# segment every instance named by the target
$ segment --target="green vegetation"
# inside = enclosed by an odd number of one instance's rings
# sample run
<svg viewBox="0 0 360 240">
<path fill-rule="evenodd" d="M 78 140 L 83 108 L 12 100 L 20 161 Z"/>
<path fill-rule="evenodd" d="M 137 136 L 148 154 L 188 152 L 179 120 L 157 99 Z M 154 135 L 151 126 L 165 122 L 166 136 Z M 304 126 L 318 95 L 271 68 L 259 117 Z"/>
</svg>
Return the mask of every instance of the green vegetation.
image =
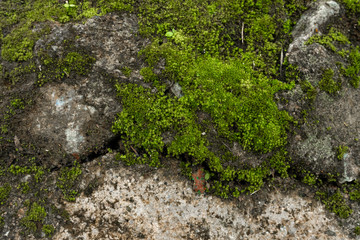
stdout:
<svg viewBox="0 0 360 240">
<path fill-rule="evenodd" d="M 121 71 L 126 77 L 130 77 L 132 70 L 128 67 L 123 67 L 122 69 L 121 67 Z"/>
<path fill-rule="evenodd" d="M 350 77 L 350 82 L 354 88 L 358 88 L 359 87 L 360 77 L 360 49 L 357 45 L 357 47 L 352 49 L 349 55 L 349 64 L 350 64 L 345 70 L 345 75 L 348 77 Z"/>
<path fill-rule="evenodd" d="M 113 11 L 137 11 L 141 35 L 152 39 L 152 44 L 142 50 L 140 54 L 148 64 L 139 71 L 150 88 L 131 83 L 116 82 L 115 86 L 123 108 L 113 124 L 112 131 L 121 136 L 125 146 L 125 151 L 116 155 L 116 159 L 129 164 L 147 164 L 154 167 L 161 166 L 166 156 L 181 158 L 186 157 L 180 165 L 185 176 L 191 177 L 193 169 L 201 165 L 207 169 L 205 177 L 211 186 L 210 191 L 224 198 L 237 197 L 242 193 L 253 193 L 259 190 L 267 179 L 276 174 L 284 178 L 288 177 L 291 160 L 285 150 L 288 130 L 294 120 L 284 111 L 279 111 L 273 97 L 276 92 L 290 90 L 299 79 L 298 71 L 286 61 L 280 63 L 279 59 L 291 40 L 290 32 L 308 1 L 284 0 L 264 0 L 260 1 L 244 0 L 215 0 L 210 2 L 199 0 L 145 0 L 141 1 L 129 0 L 69 1 L 67 6 L 56 0 L 39 0 L 29 1 L 13 0 L 0 3 L 0 20 L 2 59 L 19 64 L 10 72 L 0 69 L 8 81 L 15 85 L 25 73 L 36 71 L 32 60 L 34 43 L 43 35 L 49 32 L 50 28 L 36 29 L 35 23 L 46 21 L 57 22 L 79 21 L 96 15 L 100 16 Z M 65 50 L 62 56 L 54 57 L 49 55 L 44 48 L 39 53 L 42 70 L 37 72 L 37 82 L 39 86 L 53 80 L 60 80 L 73 74 L 86 75 L 95 60 L 87 51 L 75 48 L 73 40 L 65 40 L 63 44 Z M 349 66 L 343 71 L 355 88 L 359 86 L 360 58 L 359 48 L 338 50 L 339 45 L 349 45 L 349 40 L 336 29 L 331 29 L 326 36 L 316 35 L 308 40 L 307 45 L 316 42 L 344 57 L 349 56 Z M 73 167 L 62 168 L 56 183 L 67 201 L 74 201 L 77 195 L 76 184 L 82 172 L 79 163 L 75 162 Z M 42 230 L 50 238 L 54 232 L 53 225 L 43 225 L 46 214 L 44 207 L 34 202 L 21 222 L 31 232 Z M 244 150 L 259 154 L 268 153 L 269 157 L 256 167 L 251 167 L 219 146 L 219 141 L 224 144 L 238 142 Z M 345 203 L 340 192 L 331 195 L 319 191 L 318 196 L 330 210 L 342 217 L 347 217 L 352 211 Z M 36 182 L 40 182 L 45 170 L 33 164 L 28 166 L 12 165 L 6 171 L 14 175 L 33 174 Z M 333 80 L 334 72 L 330 69 L 326 69 L 318 88 L 331 94 L 339 90 L 342 84 Z M 317 89 L 308 81 L 303 79 L 300 84 L 310 103 L 316 101 Z M 25 103 L 24 99 L 12 99 L 4 117 L 9 118 L 18 110 L 24 109 Z M 321 181 L 314 174 L 308 173 L 302 177 L 303 183 L 314 186 Z M 8 184 L 0 188 L 0 204 L 4 204 L 12 189 Z M 180 84 L 183 93 L 182 97 L 173 96 L 168 82 Z M 357 1 L 343 0 L 347 8 L 359 13 Z M 159 60 L 165 60 L 166 68 L 160 75 L 154 74 Z M 31 189 L 26 181 L 17 186 L 25 195 Z M 125 67 L 120 70 L 125 76 L 130 77 L 132 69 Z M 340 146 L 337 157 L 342 159 L 347 147 Z M 168 132 L 174 137 L 173 141 L 165 144 L 164 137 Z M 4 123 L 0 125 L 2 134 L 8 133 L 8 125 Z M 358 200 L 358 192 L 350 192 L 350 200 Z M 217 135 L 209 137 L 206 131 L 211 127 Z M 209 119 L 202 120 L 198 114 L 205 114 Z"/>
<path fill-rule="evenodd" d="M 7 106 L 8 110 L 6 111 L 5 112 L 4 116 L 4 120 L 8 120 L 9 119 L 16 114 L 16 110 L 20 109 L 24 109 L 25 105 L 23 100 L 21 99 L 15 99 L 11 100 L 9 105 Z M 2 131 L 7 132 L 7 130 L 6 125 L 2 125 Z"/>
<path fill-rule="evenodd" d="M 360 13 L 360 2 L 357 0 L 339 0 L 344 4 L 345 4 L 347 10 L 348 10 L 352 13 Z"/>
<path fill-rule="evenodd" d="M 326 69 L 323 74 L 323 76 L 320 82 L 319 83 L 319 88 L 324 91 L 328 92 L 329 94 L 333 94 L 340 90 L 341 88 L 341 82 L 335 82 L 333 78 L 334 74 L 334 71 L 331 69 Z"/>
<path fill-rule="evenodd" d="M 164 155 L 178 157 L 186 154 L 191 160 L 180 164 L 186 176 L 191 177 L 192 165 L 207 165 L 210 170 L 208 179 L 211 183 L 211 190 L 222 197 L 237 196 L 242 192 L 254 192 L 263 185 L 265 179 L 275 172 L 283 177 L 288 177 L 290 162 L 285 151 L 281 150 L 287 142 L 287 130 L 293 120 L 286 112 L 278 110 L 272 96 L 279 91 L 291 89 L 297 76 L 288 64 L 287 83 L 277 80 L 280 64 L 277 60 L 281 53 L 283 44 L 290 39 L 289 33 L 294 23 L 295 15 L 305 9 L 293 1 L 262 1 L 257 3 L 245 1 L 214 1 L 210 4 L 199 0 L 188 1 L 162 0 L 156 2 L 145 0 L 138 6 L 140 33 L 152 39 L 152 44 L 140 52 L 148 64 L 140 72 L 146 82 L 151 83 L 150 89 L 135 84 L 119 83 L 115 85 L 123 107 L 112 127 L 113 132 L 122 136 L 126 149 L 124 154 L 118 154 L 117 159 L 129 165 L 137 163 L 159 167 Z M 212 149 L 212 142 L 203 133 L 209 124 L 214 127 L 219 137 L 229 142 L 239 142 L 245 150 L 260 153 L 273 153 L 266 161 L 255 169 L 248 166 L 231 167 L 227 166 L 229 161 L 240 161 L 236 159 L 231 160 L 225 152 Z M 179 98 L 169 93 L 169 86 L 161 79 L 167 79 L 181 86 L 183 95 Z M 166 60 L 166 67 L 159 77 L 153 72 L 161 58 Z M 165 147 L 162 136 L 169 132 L 176 137 Z M 198 112 L 209 114 L 210 119 L 199 123 Z M 269 9 L 279 7 L 277 12 L 270 16 Z M 240 185 L 230 188 L 230 182 Z"/>
<path fill-rule="evenodd" d="M 355 201 L 360 201 L 360 183 L 357 181 L 355 181 L 351 184 L 350 184 L 347 186 L 349 191 L 350 200 Z"/>
<path fill-rule="evenodd" d="M 27 212 L 25 217 L 21 219 L 21 224 L 25 227 L 26 231 L 33 233 L 35 233 L 38 229 L 39 231 L 39 224 L 42 224 L 47 214 L 44 207 L 39 204 L 35 202 L 29 206 L 28 205 L 29 208 Z"/>
<path fill-rule="evenodd" d="M 45 224 L 47 225 L 43 225 L 42 230 L 44 232 L 46 236 L 50 238 L 50 236 L 51 238 L 54 232 L 55 232 L 55 228 L 51 225 Z"/>
<path fill-rule="evenodd" d="M 305 44 L 309 45 L 315 43 L 315 42 L 320 44 L 330 49 L 334 52 L 337 52 L 337 47 L 333 44 L 350 44 L 350 42 L 347 37 L 340 32 L 336 30 L 333 28 L 332 27 L 327 35 L 315 35 L 310 38 Z"/>
<path fill-rule="evenodd" d="M 313 173 L 309 173 L 309 171 L 304 177 L 302 181 L 306 184 L 310 186 L 314 186 L 317 182 L 317 178 Z"/>
<path fill-rule="evenodd" d="M 25 174 L 33 174 L 34 178 L 36 183 L 39 183 L 41 179 L 44 174 L 45 169 L 41 166 L 37 166 L 34 162 L 35 158 L 33 158 L 30 160 L 31 166 L 24 166 L 16 165 L 12 164 L 8 169 L 7 171 L 14 175 Z"/>
<path fill-rule="evenodd" d="M 41 53 L 41 59 L 43 62 L 43 67 L 42 71 L 38 73 L 38 79 L 37 84 L 40 86 L 49 81 L 60 79 L 64 78 L 65 76 L 69 77 L 72 72 L 73 72 L 79 75 L 86 75 L 92 67 L 90 67 L 95 61 L 95 59 L 89 55 L 76 52 L 68 52 L 64 58 L 60 58 L 56 59 L 44 53 Z"/>
<path fill-rule="evenodd" d="M 323 192 L 317 192 L 317 198 L 318 198 L 324 203 L 326 208 L 332 212 L 333 212 L 341 218 L 345 219 L 349 217 L 349 216 L 352 212 L 352 210 L 346 203 L 339 189 L 337 192 L 331 195 L 327 193 Z"/>
<path fill-rule="evenodd" d="M 58 188 L 60 188 L 64 196 L 64 199 L 68 201 L 75 201 L 76 197 L 79 193 L 74 189 L 76 185 L 76 181 L 81 174 L 82 172 L 80 165 L 77 161 L 74 161 L 74 166 L 70 168 L 66 167 L 62 169 L 60 173 L 56 184 Z"/>
<path fill-rule="evenodd" d="M 337 156 L 338 160 L 343 160 L 344 156 L 348 151 L 348 147 L 346 146 L 344 146 L 340 145 L 337 149 Z"/>
<path fill-rule="evenodd" d="M 29 184 L 28 182 L 23 182 L 22 184 L 21 182 L 17 188 L 22 190 L 20 191 L 24 194 L 27 194 L 28 193 L 30 189 Z"/>
<path fill-rule="evenodd" d="M 356 226 L 354 230 L 354 232 L 356 235 L 360 235 L 360 226 Z"/>
<path fill-rule="evenodd" d="M 59 21 L 63 23 L 73 20 L 80 20 L 84 18 L 89 18 L 96 15 L 103 15 L 109 12 L 116 11 L 131 11 L 133 8 L 134 0 L 99 0 L 94 5 L 93 1 L 82 1 L 70 0 L 69 3 L 75 6 L 73 7 L 68 7 L 57 0 L 39 0 L 29 1 L 14 0 L 10 1 L 4 1 L 0 3 L 0 29 L 8 28 L 12 28 L 12 31 L 4 37 L 0 35 L 2 42 L 2 58 L 8 61 L 25 61 L 30 60 L 33 56 L 33 47 L 35 42 L 48 30 L 45 28 L 40 31 L 33 31 L 35 23 L 49 21 Z"/>
<path fill-rule="evenodd" d="M 4 184 L 1 188 L 0 186 L 0 206 L 6 203 L 7 200 L 9 196 L 11 191 L 11 187 L 9 183 Z"/>
<path fill-rule="evenodd" d="M 311 103 L 313 103 L 316 99 L 317 93 L 318 93 L 315 87 L 307 80 L 302 80 L 300 83 L 301 88 L 306 94 L 306 100 L 307 100 Z"/>
</svg>

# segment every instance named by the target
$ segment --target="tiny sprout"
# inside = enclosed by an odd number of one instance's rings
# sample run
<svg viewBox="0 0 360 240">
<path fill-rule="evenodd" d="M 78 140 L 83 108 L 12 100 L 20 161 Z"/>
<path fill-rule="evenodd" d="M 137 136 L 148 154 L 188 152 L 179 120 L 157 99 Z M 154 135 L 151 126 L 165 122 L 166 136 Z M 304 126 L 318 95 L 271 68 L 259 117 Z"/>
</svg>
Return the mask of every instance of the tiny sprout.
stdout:
<svg viewBox="0 0 360 240">
<path fill-rule="evenodd" d="M 68 9 L 74 7 L 75 7 L 77 6 L 73 4 L 69 4 L 67 0 L 66 3 L 64 5 L 65 8 Z"/>
<path fill-rule="evenodd" d="M 170 38 L 174 36 L 173 35 L 177 32 L 176 31 L 175 29 L 172 29 L 172 31 L 168 31 L 165 35 L 165 36 Z"/>
</svg>

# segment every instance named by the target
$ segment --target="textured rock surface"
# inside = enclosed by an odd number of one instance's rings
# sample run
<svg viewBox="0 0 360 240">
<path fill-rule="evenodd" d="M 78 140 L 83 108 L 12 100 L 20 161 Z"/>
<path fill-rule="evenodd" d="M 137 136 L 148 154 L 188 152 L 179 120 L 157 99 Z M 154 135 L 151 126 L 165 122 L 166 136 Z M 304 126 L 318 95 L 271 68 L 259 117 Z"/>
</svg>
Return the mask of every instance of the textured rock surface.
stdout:
<svg viewBox="0 0 360 240">
<path fill-rule="evenodd" d="M 50 34 L 36 43 L 34 52 L 38 55 L 46 48 L 47 53 L 55 60 L 66 53 L 66 39 L 74 39 L 74 49 L 88 52 L 97 59 L 90 70 L 89 76 L 78 76 L 53 82 L 38 90 L 37 97 L 34 97 L 34 104 L 24 115 L 16 134 L 22 142 L 32 141 L 35 147 L 43 148 L 47 151 L 58 152 L 58 159 L 53 159 L 52 165 L 57 165 L 61 160 L 63 153 L 72 154 L 87 155 L 94 149 L 101 147 L 112 137 L 111 124 L 116 114 L 121 111 L 121 107 L 116 99 L 115 91 L 109 80 L 112 76 L 123 81 L 140 82 L 142 78 L 139 73 L 142 64 L 136 53 L 148 43 L 136 35 L 137 29 L 137 21 L 134 15 L 123 14 L 122 16 L 109 14 L 103 17 L 95 17 L 82 24 L 66 24 L 62 26 L 54 25 Z M 121 71 L 125 66 L 132 70 L 130 76 L 126 76 Z M 40 56 L 37 60 L 37 68 L 43 68 Z M 30 133 L 32 139 L 27 139 Z M 106 72 L 106 76 L 102 73 Z"/>
<path fill-rule="evenodd" d="M 88 172 L 84 178 L 89 182 L 97 177 L 105 182 L 89 195 L 83 195 L 77 198 L 76 203 L 66 203 L 65 208 L 71 215 L 69 224 L 60 228 L 54 239 L 146 239 L 270 239 L 349 239 L 342 231 L 334 217 L 328 214 L 321 203 L 309 197 L 299 197 L 299 193 L 305 194 L 305 189 L 291 190 L 286 193 L 263 190 L 251 196 L 244 196 L 240 199 L 225 201 L 215 197 L 205 195 L 198 195 L 193 191 L 190 183 L 178 177 L 179 169 L 164 169 L 142 175 L 138 169 L 122 167 L 122 166 L 104 171 L 96 162 L 105 163 L 111 161 L 112 155 L 107 155 L 87 165 Z"/>
<path fill-rule="evenodd" d="M 337 54 L 316 43 L 309 45 L 304 44 L 310 37 L 316 34 L 322 34 L 322 29 L 326 29 L 335 17 L 339 17 L 340 11 L 339 5 L 333 1 L 318 1 L 302 16 L 293 31 L 294 41 L 290 44 L 287 55 L 290 63 L 297 65 L 300 72 L 304 75 L 304 79 L 310 82 L 317 90 L 318 94 L 311 108 L 307 110 L 309 122 L 302 125 L 299 130 L 297 135 L 293 136 L 290 147 L 294 158 L 304 162 L 312 170 L 316 172 L 339 172 L 342 177 L 341 182 L 352 181 L 359 175 L 359 167 L 357 157 L 359 154 L 359 144 L 357 140 L 360 136 L 360 115 L 358 102 L 360 102 L 360 95 L 358 89 L 354 89 L 341 75 L 340 70 L 335 63 L 340 62 L 346 65 L 346 61 Z M 322 78 L 323 70 L 329 68 L 334 70 L 334 78 L 338 81 L 342 82 L 342 90 L 335 94 L 331 95 L 319 89 L 319 82 Z M 291 92 L 285 94 L 290 101 L 286 108 L 291 113 L 299 113 L 300 107 L 306 94 L 298 87 Z M 337 159 L 337 148 L 341 145 L 349 147 L 349 151 L 342 160 Z M 319 29 L 317 33 L 314 28 Z"/>
<path fill-rule="evenodd" d="M 43 87 L 36 86 L 37 76 L 33 73 L 26 73 L 15 88 L 8 87 L 7 80 L 0 78 L 0 113 L 7 111 L 11 99 L 20 98 L 30 100 L 23 110 L 17 109 L 8 124 L 10 138 L 0 146 L 0 165 L 8 170 L 12 163 L 26 163 L 24 173 L 12 173 L 7 180 L 13 185 L 8 202 L 0 207 L 0 239 L 27 239 L 46 238 L 42 227 L 46 224 L 55 228 L 53 239 L 245 239 L 349 239 L 355 239 L 354 230 L 359 225 L 360 207 L 358 202 L 347 201 L 354 213 L 347 219 L 340 219 L 328 211 L 320 201 L 315 199 L 316 191 L 295 178 L 281 179 L 275 176 L 259 191 L 230 200 L 224 200 L 213 196 L 197 194 L 194 190 L 194 183 L 185 178 L 178 167 L 179 163 L 172 159 L 165 159 L 165 168 L 153 169 L 143 166 L 126 167 L 115 160 L 112 152 L 122 151 L 122 142 L 112 142 L 113 146 L 107 143 L 112 140 L 111 124 L 116 114 L 122 110 L 116 96 L 112 81 L 136 83 L 149 88 L 150 84 L 144 83 L 139 71 L 145 65 L 137 52 L 150 43 L 138 35 L 137 17 L 133 14 L 115 12 L 101 17 L 94 17 L 82 23 L 59 24 L 55 22 L 49 23 L 52 31 L 34 44 L 35 69 L 46 69 L 41 56 L 42 50 L 55 59 L 63 58 L 68 51 L 66 41 L 71 41 L 71 50 L 83 52 L 97 59 L 88 70 L 90 74 L 82 76 L 73 74 L 47 83 Z M 298 66 L 301 73 L 319 92 L 309 112 L 308 121 L 289 134 L 289 151 L 294 160 L 315 172 L 339 172 L 343 183 L 358 178 L 360 149 L 359 142 L 354 139 L 360 138 L 360 91 L 351 87 L 340 75 L 336 62 L 346 63 L 342 58 L 318 44 L 303 45 L 314 34 L 322 34 L 329 24 L 344 12 L 335 1 L 318 1 L 313 3 L 294 29 L 294 42 L 290 45 L 287 55 L 289 62 Z M 282 93 L 289 102 L 278 106 L 296 117 L 300 115 L 306 103 L 304 99 L 306 94 L 298 84 L 292 92 Z M 64 168 L 69 171 L 75 159 L 80 161 L 82 173 L 69 184 L 69 191 L 82 192 L 73 203 L 65 201 L 63 189 L 59 187 L 60 178 L 72 177 L 72 172 L 61 175 Z M 331 95 L 319 90 L 318 85 L 323 68 L 332 68 L 344 87 L 339 93 Z M 220 140 L 211 146 L 215 148 L 225 147 L 235 156 L 256 167 L 270 154 L 261 155 L 244 151 L 238 143 L 227 145 Z M 36 232 L 23 233 L 26 228 L 22 220 L 30 213 L 26 201 L 43 203 L 47 216 L 36 222 Z M 180 84 L 164 79 L 172 94 L 180 98 L 183 94 Z M 340 145 L 348 146 L 349 150 L 341 160 L 337 159 L 336 148 Z M 164 70 L 165 62 L 162 58 L 153 72 L 159 74 Z M 163 137 L 167 145 L 174 139 L 172 133 L 166 132 Z M 330 184 L 330 189 L 323 190 L 331 194 L 342 187 Z M 209 141 L 216 138 L 216 131 L 211 128 L 208 134 Z M 198 112 L 200 122 L 211 118 L 207 114 Z M 101 157 L 96 157 L 98 148 L 102 148 Z M 36 177 L 40 172 L 43 176 L 39 182 Z M 42 28 L 41 23 L 33 29 Z M 24 194 L 27 185 L 29 193 Z M 6 63 L 7 67 L 16 64 Z M 0 169 L 2 179 L 4 172 Z"/>
</svg>

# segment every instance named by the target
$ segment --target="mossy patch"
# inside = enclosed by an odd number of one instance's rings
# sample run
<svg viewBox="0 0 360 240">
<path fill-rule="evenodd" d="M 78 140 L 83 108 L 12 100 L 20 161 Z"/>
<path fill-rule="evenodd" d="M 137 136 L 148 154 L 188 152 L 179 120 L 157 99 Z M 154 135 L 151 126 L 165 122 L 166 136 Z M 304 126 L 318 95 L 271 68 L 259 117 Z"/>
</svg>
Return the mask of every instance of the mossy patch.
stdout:
<svg viewBox="0 0 360 240">
<path fill-rule="evenodd" d="M 333 28 L 332 28 L 328 31 L 330 32 L 326 35 L 314 35 L 304 44 L 309 45 L 316 42 L 328 48 L 334 52 L 338 52 L 337 51 L 338 48 L 334 45 L 337 44 L 350 44 L 350 42 L 347 37 L 340 32 L 336 30 Z"/>
<path fill-rule="evenodd" d="M 8 183 L 4 184 L 4 185 L 0 187 L 0 206 L 6 203 L 7 200 L 9 196 L 11 191 L 11 187 L 9 183 Z"/>
<path fill-rule="evenodd" d="M 349 148 L 346 146 L 340 145 L 337 149 L 337 159 L 339 160 L 343 160 L 343 159 L 345 155 L 348 151 Z"/>
<path fill-rule="evenodd" d="M 345 75 L 350 78 L 350 82 L 351 84 L 354 88 L 358 88 L 359 87 L 360 77 L 360 48 L 358 47 L 352 49 L 349 55 L 349 65 L 345 70 Z"/>
<path fill-rule="evenodd" d="M 341 218 L 345 219 L 349 217 L 352 212 L 352 210 L 346 203 L 343 196 L 340 191 L 341 190 L 337 190 L 335 194 L 330 194 L 323 192 L 317 192 L 317 198 L 318 198 L 324 203 L 326 208 L 332 212 L 333 212 Z"/>
<path fill-rule="evenodd" d="M 46 225 L 43 225 L 42 230 L 45 234 L 46 236 L 50 238 L 51 237 L 52 237 L 55 231 L 55 230 L 54 226 L 48 224 L 44 224 Z"/>
<path fill-rule="evenodd" d="M 62 79 L 69 76 L 73 73 L 80 75 L 86 75 L 91 69 L 92 64 L 95 62 L 95 58 L 89 55 L 84 53 L 76 52 L 69 51 L 64 57 L 53 58 L 45 53 L 44 52 L 40 53 L 40 58 L 43 63 L 43 68 L 38 74 L 38 78 L 37 83 L 40 87 L 47 82 Z"/>
<path fill-rule="evenodd" d="M 25 217 L 21 219 L 21 223 L 25 228 L 26 232 L 31 233 L 35 233 L 37 232 L 44 221 L 44 220 L 47 215 L 45 208 L 36 202 L 35 202 L 28 206 L 28 210 Z"/>
<path fill-rule="evenodd" d="M 70 168 L 66 167 L 62 169 L 57 180 L 56 184 L 58 188 L 60 188 L 63 194 L 65 200 L 70 201 L 75 201 L 77 194 L 78 196 L 78 192 L 75 188 L 77 183 L 76 181 L 81 174 L 82 172 L 81 168 L 78 162 L 76 161 L 75 160 L 74 165 L 74 166 Z"/>
<path fill-rule="evenodd" d="M 140 52 L 149 65 L 140 70 L 145 82 L 151 83 L 150 89 L 135 84 L 117 83 L 116 87 L 124 109 L 113 124 L 113 132 L 119 134 L 125 142 L 125 154 L 118 154 L 117 159 L 129 164 L 144 163 L 154 166 L 161 166 L 162 156 L 167 155 L 178 157 L 185 155 L 190 157 L 190 161 L 181 164 L 185 175 L 191 176 L 191 165 L 206 165 L 210 170 L 209 175 L 212 182 L 212 191 L 224 197 L 232 195 L 236 196 L 241 192 L 252 192 L 258 190 L 269 175 L 273 172 L 287 178 L 290 162 L 285 151 L 281 150 L 287 142 L 287 130 L 293 119 L 284 111 L 279 111 L 272 97 L 276 92 L 291 89 L 294 85 L 294 71 L 290 70 L 286 84 L 277 79 L 282 64 L 277 59 L 281 54 L 284 43 L 291 40 L 288 34 L 294 24 L 294 16 L 306 8 L 293 1 L 262 1 L 258 3 L 242 1 L 215 1 L 210 4 L 202 1 L 187 1 L 183 2 L 173 0 L 160 2 L 144 1 L 138 7 L 140 32 L 143 36 L 152 37 L 152 44 Z M 229 167 L 226 155 L 212 150 L 211 140 L 207 137 L 205 127 L 199 123 L 198 112 L 202 112 L 210 116 L 209 124 L 213 125 L 218 136 L 230 142 L 239 142 L 244 150 L 260 153 L 275 152 L 260 167 L 252 168 L 247 166 Z M 165 79 L 182 87 L 182 96 L 173 96 Z M 166 65 L 160 75 L 155 75 L 154 70 L 161 59 L 165 59 Z M 172 142 L 165 145 L 163 137 L 167 132 L 175 136 Z M 280 5 L 285 7 L 271 14 L 269 9 Z M 229 187 L 229 182 L 242 183 L 236 187 Z"/>
<path fill-rule="evenodd" d="M 317 93 L 318 93 L 315 87 L 307 80 L 302 80 L 300 83 L 301 88 L 304 92 L 306 95 L 306 101 L 307 99 L 310 103 L 314 103 L 314 102 L 316 99 Z"/>
<path fill-rule="evenodd" d="M 323 72 L 323 76 L 320 82 L 319 83 L 319 88 L 324 91 L 328 92 L 329 94 L 333 94 L 340 90 L 341 88 L 341 82 L 337 81 L 334 81 L 334 71 L 331 69 L 327 69 Z"/>
</svg>

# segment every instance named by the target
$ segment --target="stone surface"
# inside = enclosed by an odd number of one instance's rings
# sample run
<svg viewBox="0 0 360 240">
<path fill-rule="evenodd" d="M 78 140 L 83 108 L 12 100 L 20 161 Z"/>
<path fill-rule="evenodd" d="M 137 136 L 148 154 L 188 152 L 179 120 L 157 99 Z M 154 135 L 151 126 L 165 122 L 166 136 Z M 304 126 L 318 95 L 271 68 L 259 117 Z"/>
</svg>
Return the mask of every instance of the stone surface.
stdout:
<svg viewBox="0 0 360 240">
<path fill-rule="evenodd" d="M 290 44 L 287 55 L 289 62 L 297 66 L 299 70 L 303 75 L 304 80 L 309 81 L 317 90 L 318 94 L 313 104 L 306 109 L 306 103 L 304 100 L 306 95 L 299 86 L 292 91 L 284 94 L 289 101 L 285 109 L 295 116 L 301 116 L 300 111 L 306 110 L 308 116 L 309 122 L 304 123 L 297 131 L 297 135 L 291 137 L 290 151 L 294 159 L 300 162 L 304 162 L 309 169 L 318 173 L 323 172 L 339 173 L 341 176 L 341 182 L 349 182 L 354 180 L 358 177 L 359 171 L 359 163 L 356 156 L 359 156 L 359 144 L 357 140 L 360 136 L 360 114 L 358 102 L 360 102 L 360 95 L 358 89 L 354 89 L 340 73 L 340 70 L 336 64 L 338 62 L 342 63 L 346 66 L 347 62 L 337 54 L 316 43 L 309 45 L 303 44 L 314 34 L 322 34 L 320 30 L 328 27 L 334 17 L 338 16 L 340 9 L 339 5 L 333 1 L 318 1 L 302 16 L 293 31 L 294 41 Z M 342 82 L 342 89 L 338 92 L 332 95 L 320 90 L 318 84 L 322 77 L 323 69 L 334 69 L 334 80 Z M 337 159 L 337 148 L 341 145 L 350 147 L 348 153 L 343 159 Z M 320 29 L 318 33 L 314 29 Z"/>
<path fill-rule="evenodd" d="M 343 232 L 333 215 L 328 215 L 322 204 L 312 198 L 297 196 L 303 189 L 293 190 L 286 193 L 262 190 L 250 196 L 243 196 L 239 199 L 225 201 L 213 196 L 195 194 L 191 182 L 182 180 L 176 173 L 180 169 L 163 169 L 144 174 L 138 169 L 130 168 L 121 166 L 104 171 L 96 162 L 105 163 L 110 161 L 112 155 L 107 155 L 86 165 L 88 182 L 95 178 L 103 179 L 103 183 L 89 195 L 82 195 L 78 197 L 75 203 L 65 203 L 65 208 L 70 214 L 70 222 L 66 226 L 62 226 L 53 239 L 63 240 L 78 239 L 201 239 L 322 239 L 349 239 Z"/>
<path fill-rule="evenodd" d="M 120 16 L 116 14 L 109 14 L 102 17 L 94 17 L 81 24 L 66 24 L 62 25 L 54 24 L 50 34 L 35 43 L 35 55 L 39 56 L 36 60 L 38 69 L 45 69 L 41 62 L 40 53 L 44 51 L 54 59 L 61 58 L 68 50 L 66 43 L 67 39 L 72 39 L 75 43 L 70 47 L 76 51 L 86 52 L 96 59 L 88 75 L 84 76 L 77 75 L 73 77 L 71 75 L 60 80 L 55 80 L 38 89 L 30 89 L 38 93 L 33 97 L 34 103 L 23 115 L 20 126 L 16 130 L 16 134 L 21 142 L 31 142 L 37 148 L 58 153 L 49 164 L 55 167 L 59 164 L 64 153 L 69 154 L 77 154 L 81 156 L 86 156 L 96 149 L 100 148 L 112 138 L 111 125 L 117 113 L 121 111 L 121 106 L 117 99 L 114 87 L 110 80 L 115 77 L 121 81 L 135 82 L 149 87 L 141 81 L 143 77 L 138 73 L 143 64 L 141 59 L 137 55 L 138 51 L 148 44 L 148 41 L 137 36 L 138 27 L 135 15 L 124 14 Z M 125 76 L 121 70 L 126 67 L 132 70 L 130 76 Z"/>
</svg>

